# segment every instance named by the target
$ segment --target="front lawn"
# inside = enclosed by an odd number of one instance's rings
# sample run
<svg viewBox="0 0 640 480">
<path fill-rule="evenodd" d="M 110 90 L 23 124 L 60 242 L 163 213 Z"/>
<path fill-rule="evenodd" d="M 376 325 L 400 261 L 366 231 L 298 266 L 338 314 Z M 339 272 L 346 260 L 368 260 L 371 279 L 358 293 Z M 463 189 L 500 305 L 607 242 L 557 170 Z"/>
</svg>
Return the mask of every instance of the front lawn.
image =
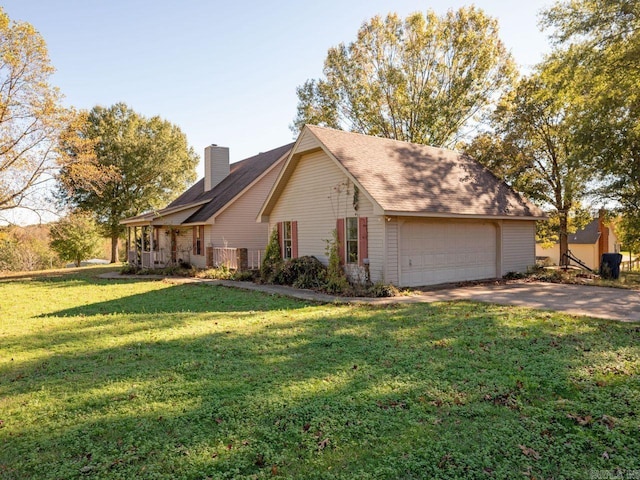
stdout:
<svg viewBox="0 0 640 480">
<path fill-rule="evenodd" d="M 94 279 L 97 268 L 57 277 L 46 276 L 0 281 L 0 479 L 135 478 L 345 478 L 432 478 L 543 479 L 610 478 L 603 475 L 640 475 L 640 326 L 468 302 L 380 307 L 319 305 L 273 296 L 200 284 L 178 285 L 158 280 L 112 281 Z"/>
</svg>

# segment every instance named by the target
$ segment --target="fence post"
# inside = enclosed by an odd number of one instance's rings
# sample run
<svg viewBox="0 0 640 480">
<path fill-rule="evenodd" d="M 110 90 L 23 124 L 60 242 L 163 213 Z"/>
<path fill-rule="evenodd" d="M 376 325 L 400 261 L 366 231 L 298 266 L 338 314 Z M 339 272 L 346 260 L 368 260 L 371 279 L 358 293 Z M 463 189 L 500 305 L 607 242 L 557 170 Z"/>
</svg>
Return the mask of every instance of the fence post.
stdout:
<svg viewBox="0 0 640 480">
<path fill-rule="evenodd" d="M 237 270 L 241 272 L 248 270 L 248 249 L 244 248 L 236 248 L 236 258 Z"/>
</svg>

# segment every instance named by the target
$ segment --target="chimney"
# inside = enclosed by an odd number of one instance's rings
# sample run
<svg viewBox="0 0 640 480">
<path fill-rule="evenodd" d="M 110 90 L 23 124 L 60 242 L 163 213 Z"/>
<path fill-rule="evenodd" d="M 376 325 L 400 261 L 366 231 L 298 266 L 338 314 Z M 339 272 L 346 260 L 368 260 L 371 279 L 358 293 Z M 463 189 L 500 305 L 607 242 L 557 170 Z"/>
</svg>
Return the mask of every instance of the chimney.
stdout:
<svg viewBox="0 0 640 480">
<path fill-rule="evenodd" d="M 229 147 L 220 147 L 214 144 L 213 144 L 205 148 L 204 160 L 205 164 L 204 191 L 209 191 L 222 181 L 230 173 L 229 156 Z"/>
</svg>

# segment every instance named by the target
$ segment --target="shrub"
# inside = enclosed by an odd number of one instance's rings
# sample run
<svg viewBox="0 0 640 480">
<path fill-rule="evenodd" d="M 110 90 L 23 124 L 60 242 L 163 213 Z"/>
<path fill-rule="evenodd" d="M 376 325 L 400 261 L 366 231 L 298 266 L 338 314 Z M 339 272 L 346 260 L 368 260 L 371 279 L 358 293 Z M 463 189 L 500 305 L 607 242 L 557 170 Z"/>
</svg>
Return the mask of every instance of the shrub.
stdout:
<svg viewBox="0 0 640 480">
<path fill-rule="evenodd" d="M 367 296 L 379 298 L 382 297 L 392 297 L 397 296 L 401 293 L 394 285 L 382 283 L 383 282 L 376 282 L 367 289 Z"/>
<path fill-rule="evenodd" d="M 279 240 L 277 228 L 274 228 L 271 234 L 269 242 L 266 248 L 265 255 L 261 264 L 260 275 L 261 280 L 266 283 L 276 283 L 279 272 L 282 267 L 283 263 L 281 256 Z"/>
<path fill-rule="evenodd" d="M 140 269 L 136 266 L 132 264 L 125 264 L 120 270 L 121 275 L 122 274 L 137 274 L 139 270 Z"/>
<path fill-rule="evenodd" d="M 229 270 L 226 266 L 222 266 L 217 268 L 212 268 L 200 271 L 195 275 L 199 278 L 212 279 L 220 279 L 224 280 L 232 278 L 233 272 Z"/>
<path fill-rule="evenodd" d="M 326 281 L 326 275 L 327 269 L 316 257 L 310 256 L 304 256 L 289 260 L 284 263 L 277 276 L 277 282 L 281 284 L 290 285 L 299 288 L 317 289 L 323 287 Z"/>
<path fill-rule="evenodd" d="M 231 275 L 230 279 L 236 281 L 255 281 L 259 275 L 260 272 L 255 270 L 247 270 L 245 271 L 236 271 Z"/>
<path fill-rule="evenodd" d="M 326 251 L 329 261 L 327 269 L 327 278 L 324 290 L 328 293 L 335 294 L 341 294 L 345 295 L 351 293 L 351 287 L 347 279 L 343 268 L 340 262 L 340 257 L 338 251 L 338 245 L 337 231 L 334 229 L 332 233 L 332 239 L 326 241 Z"/>
</svg>

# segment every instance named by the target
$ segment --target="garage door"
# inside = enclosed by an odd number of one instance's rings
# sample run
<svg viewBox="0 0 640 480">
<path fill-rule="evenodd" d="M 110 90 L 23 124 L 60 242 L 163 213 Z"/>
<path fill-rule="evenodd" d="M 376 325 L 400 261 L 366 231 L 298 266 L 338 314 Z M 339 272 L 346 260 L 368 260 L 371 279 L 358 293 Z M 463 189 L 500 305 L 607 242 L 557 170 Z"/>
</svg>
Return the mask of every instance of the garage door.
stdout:
<svg viewBox="0 0 640 480">
<path fill-rule="evenodd" d="M 496 278 L 496 227 L 490 223 L 456 222 L 428 222 L 410 221 L 402 224 L 400 242 L 401 286 L 417 286 L 451 282 L 492 278 Z"/>
</svg>

